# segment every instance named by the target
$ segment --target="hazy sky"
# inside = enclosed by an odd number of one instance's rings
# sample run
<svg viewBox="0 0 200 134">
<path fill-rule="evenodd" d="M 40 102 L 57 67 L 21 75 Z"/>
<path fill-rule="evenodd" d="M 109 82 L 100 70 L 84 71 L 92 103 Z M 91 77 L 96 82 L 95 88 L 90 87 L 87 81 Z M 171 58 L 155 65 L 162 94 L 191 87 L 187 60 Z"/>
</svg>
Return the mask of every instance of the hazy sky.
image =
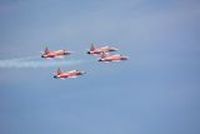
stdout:
<svg viewBox="0 0 200 134">
<path fill-rule="evenodd" d="M 166 1 L 158 0 L 104 0 L 100 1 L 90 0 L 83 1 L 79 0 L 72 1 L 62 0 L 0 0 L 0 116 L 0 134 L 120 134 L 200 134 L 200 37 L 200 2 L 197 0 L 170 0 Z M 85 54 L 92 42 L 100 45 L 107 44 L 120 49 L 119 54 L 129 55 L 129 60 L 121 63 L 107 64 L 103 64 L 97 63 L 95 58 Z M 46 61 L 40 58 L 40 51 L 47 46 L 51 49 L 69 48 L 74 54 L 62 60 L 58 60 Z M 59 66 L 65 70 L 78 69 L 87 71 L 86 75 L 77 79 L 69 80 L 54 80 L 52 74 Z"/>
</svg>

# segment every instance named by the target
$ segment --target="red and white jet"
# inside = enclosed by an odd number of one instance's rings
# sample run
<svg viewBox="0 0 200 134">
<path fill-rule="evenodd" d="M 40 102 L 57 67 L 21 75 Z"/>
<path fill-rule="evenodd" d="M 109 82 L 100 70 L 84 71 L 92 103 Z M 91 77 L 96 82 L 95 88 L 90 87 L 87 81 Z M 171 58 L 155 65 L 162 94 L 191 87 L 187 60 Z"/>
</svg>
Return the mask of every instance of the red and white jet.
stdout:
<svg viewBox="0 0 200 134">
<path fill-rule="evenodd" d="M 120 62 L 126 60 L 128 60 L 128 58 L 129 57 L 118 54 L 110 55 L 108 53 L 106 54 L 107 53 L 102 53 L 101 56 L 101 58 L 97 61 L 102 62 L 108 63 L 113 62 Z"/>
<path fill-rule="evenodd" d="M 56 73 L 55 72 L 54 78 L 59 79 L 64 79 L 62 80 L 72 78 L 76 78 L 86 73 L 85 71 L 73 70 L 65 72 L 61 71 L 61 70 L 59 67 Z"/>
<path fill-rule="evenodd" d="M 112 47 L 106 46 L 98 48 L 95 48 L 94 44 L 91 44 L 90 50 L 86 53 L 89 54 L 96 56 L 100 55 L 102 52 L 106 52 L 104 53 L 116 51 L 119 49 Z"/>
<path fill-rule="evenodd" d="M 43 51 L 41 57 L 47 59 L 58 58 L 62 58 L 66 55 L 70 55 L 72 53 L 68 51 L 63 49 L 63 50 L 50 51 L 46 46 L 44 53 Z"/>
</svg>

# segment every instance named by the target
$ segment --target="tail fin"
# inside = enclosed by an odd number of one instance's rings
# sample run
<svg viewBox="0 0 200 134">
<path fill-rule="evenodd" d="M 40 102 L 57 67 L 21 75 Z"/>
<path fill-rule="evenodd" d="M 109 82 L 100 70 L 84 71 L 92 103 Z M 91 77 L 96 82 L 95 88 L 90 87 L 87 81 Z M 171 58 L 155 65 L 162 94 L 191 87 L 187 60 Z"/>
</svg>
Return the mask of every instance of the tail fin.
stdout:
<svg viewBox="0 0 200 134">
<path fill-rule="evenodd" d="M 59 68 L 58 67 L 57 72 L 58 75 L 62 73 L 61 69 Z"/>
<path fill-rule="evenodd" d="M 96 50 L 95 49 L 94 43 L 92 43 L 90 49 L 90 51 Z"/>
<path fill-rule="evenodd" d="M 44 52 L 45 54 L 49 53 L 49 51 L 48 47 L 46 47 Z"/>
</svg>

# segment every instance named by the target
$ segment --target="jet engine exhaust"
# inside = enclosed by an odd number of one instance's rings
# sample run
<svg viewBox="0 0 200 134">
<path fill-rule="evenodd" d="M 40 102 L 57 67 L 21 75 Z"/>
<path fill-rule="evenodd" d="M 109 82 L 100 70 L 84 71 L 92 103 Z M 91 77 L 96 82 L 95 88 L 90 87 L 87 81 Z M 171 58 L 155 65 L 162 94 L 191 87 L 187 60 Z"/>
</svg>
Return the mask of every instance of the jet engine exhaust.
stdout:
<svg viewBox="0 0 200 134">
<path fill-rule="evenodd" d="M 84 62 L 84 61 L 76 59 L 70 59 L 54 60 L 48 60 L 44 61 L 43 59 L 40 59 L 40 57 L 32 56 L 34 57 L 26 57 L 18 58 L 4 59 L 0 59 L 0 69 L 7 68 L 19 68 L 17 69 L 24 68 L 46 68 L 50 67 L 65 66 L 69 66 L 78 65 Z"/>
</svg>

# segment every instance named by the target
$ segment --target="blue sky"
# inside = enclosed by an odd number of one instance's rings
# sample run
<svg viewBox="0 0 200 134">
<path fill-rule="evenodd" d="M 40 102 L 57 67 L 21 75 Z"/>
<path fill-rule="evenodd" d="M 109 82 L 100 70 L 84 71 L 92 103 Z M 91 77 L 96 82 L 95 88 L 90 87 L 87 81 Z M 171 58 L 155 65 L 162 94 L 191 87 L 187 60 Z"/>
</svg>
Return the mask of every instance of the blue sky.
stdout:
<svg viewBox="0 0 200 134">
<path fill-rule="evenodd" d="M 155 0 L 150 1 L 144 0 L 130 0 L 122 1 L 118 0 L 98 1 L 90 0 L 82 1 L 78 0 L 74 1 L 58 0 L 0 0 L 0 63 L 4 60 L 11 60 L 18 58 L 36 57 L 36 60 L 41 64 L 47 62 L 39 58 L 40 51 L 46 46 L 52 49 L 69 48 L 75 54 L 63 60 L 70 61 L 81 61 L 80 64 L 73 64 L 60 66 L 65 70 L 78 69 L 87 71 L 87 75 L 74 80 L 59 81 L 52 78 L 52 74 L 57 68 L 57 66 L 42 67 L 10 67 L 8 68 L 0 66 L 0 133 L 3 134 L 64 134 L 68 133 L 79 134 L 109 134 L 113 133 L 118 134 L 175 134 L 179 133 L 184 134 L 199 134 L 200 130 L 200 93 L 199 89 L 200 85 L 200 63 L 199 59 L 200 55 L 200 41 L 199 37 L 200 33 L 199 25 L 200 11 L 200 4 L 198 0 L 171 0 L 167 1 Z M 96 59 L 85 54 L 85 52 L 89 47 L 92 42 L 99 44 L 109 44 L 120 49 L 119 53 L 127 55 L 131 58 L 126 62 L 115 64 L 101 64 L 96 62 Z"/>
</svg>

